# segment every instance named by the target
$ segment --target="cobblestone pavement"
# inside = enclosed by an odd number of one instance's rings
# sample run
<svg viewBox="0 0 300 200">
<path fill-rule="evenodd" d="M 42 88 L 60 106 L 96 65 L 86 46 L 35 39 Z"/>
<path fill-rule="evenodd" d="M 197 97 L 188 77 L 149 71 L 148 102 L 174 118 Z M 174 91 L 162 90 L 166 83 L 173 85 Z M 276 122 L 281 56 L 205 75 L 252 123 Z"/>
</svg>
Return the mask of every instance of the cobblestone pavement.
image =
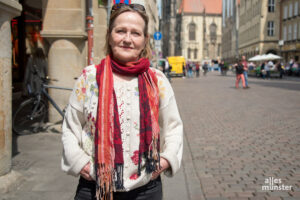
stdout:
<svg viewBox="0 0 300 200">
<path fill-rule="evenodd" d="M 195 175 L 185 172 L 189 193 L 189 199 L 223 200 L 230 199 L 245 200 L 243 199 L 260 200 L 287 200 L 300 199 L 300 81 L 296 79 L 278 79 L 264 80 L 256 78 L 249 78 L 250 89 L 234 89 L 235 77 L 231 74 L 225 77 L 211 72 L 205 77 L 190 79 L 179 79 L 173 80 L 172 84 L 175 91 L 177 101 L 184 124 L 185 138 L 190 152 L 191 160 L 185 151 L 184 156 L 183 171 L 188 172 L 194 167 Z M 269 177 L 279 179 L 274 181 L 281 182 L 278 186 L 292 186 L 291 190 L 263 190 L 262 186 L 271 186 L 266 181 Z M 195 185 L 199 182 L 199 186 Z"/>
</svg>

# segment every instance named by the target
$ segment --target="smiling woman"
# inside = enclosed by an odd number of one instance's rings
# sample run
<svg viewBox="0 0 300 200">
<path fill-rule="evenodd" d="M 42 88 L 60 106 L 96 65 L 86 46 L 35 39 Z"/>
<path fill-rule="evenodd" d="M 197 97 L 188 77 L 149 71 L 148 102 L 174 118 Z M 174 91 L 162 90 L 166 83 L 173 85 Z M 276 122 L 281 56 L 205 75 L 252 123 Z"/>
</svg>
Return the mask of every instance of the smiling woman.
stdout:
<svg viewBox="0 0 300 200">
<path fill-rule="evenodd" d="M 158 70 L 150 68 L 150 54 L 148 28 L 148 19 L 144 7 L 138 4 L 116 4 L 112 8 L 110 21 L 106 39 L 106 56 L 99 65 L 92 65 L 85 68 L 75 85 L 64 120 L 62 140 L 64 149 L 62 163 L 62 169 L 68 173 L 76 176 L 80 175 L 79 184 L 76 192 L 75 199 L 82 200 L 106 199 L 155 200 L 162 200 L 162 187 L 160 175 L 163 171 L 167 176 L 173 176 L 180 167 L 182 155 L 182 140 L 183 127 L 172 88 L 164 74 Z"/>
<path fill-rule="evenodd" d="M 136 61 L 140 58 L 140 54 L 145 47 L 148 40 L 148 35 L 145 36 L 144 31 L 145 23 L 143 19 L 139 14 L 132 12 L 126 12 L 119 15 L 116 19 L 113 24 L 112 32 L 107 34 L 110 34 L 109 41 L 109 45 L 112 52 L 113 58 L 121 63 L 125 63 L 129 62 Z"/>
</svg>

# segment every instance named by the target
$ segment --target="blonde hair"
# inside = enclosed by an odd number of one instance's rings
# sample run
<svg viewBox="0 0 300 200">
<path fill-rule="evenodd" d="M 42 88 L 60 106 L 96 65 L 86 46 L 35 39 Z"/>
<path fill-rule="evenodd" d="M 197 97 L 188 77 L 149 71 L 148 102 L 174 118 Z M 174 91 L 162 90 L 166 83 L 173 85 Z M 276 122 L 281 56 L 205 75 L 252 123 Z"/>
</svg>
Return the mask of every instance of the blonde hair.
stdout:
<svg viewBox="0 0 300 200">
<path fill-rule="evenodd" d="M 106 35 L 106 39 L 105 43 L 104 50 L 106 53 L 106 55 L 109 55 L 113 53 L 109 44 L 109 40 L 111 36 L 111 34 L 113 27 L 114 22 L 117 17 L 123 13 L 128 12 L 134 12 L 139 14 L 143 19 L 145 23 L 144 31 L 144 35 L 146 40 L 146 42 L 145 46 L 140 55 L 140 57 L 151 59 L 152 52 L 150 46 L 149 39 L 148 28 L 149 18 L 145 12 L 139 11 L 126 6 L 124 6 L 113 12 L 112 13 L 110 17 L 109 24 Z"/>
</svg>

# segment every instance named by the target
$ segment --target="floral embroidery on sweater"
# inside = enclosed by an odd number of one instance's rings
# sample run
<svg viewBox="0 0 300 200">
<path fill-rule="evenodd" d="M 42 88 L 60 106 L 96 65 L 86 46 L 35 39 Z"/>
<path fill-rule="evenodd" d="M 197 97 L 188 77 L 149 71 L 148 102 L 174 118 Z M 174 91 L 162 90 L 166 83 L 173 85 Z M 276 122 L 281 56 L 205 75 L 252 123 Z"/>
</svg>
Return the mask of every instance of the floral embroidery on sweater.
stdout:
<svg viewBox="0 0 300 200">
<path fill-rule="evenodd" d="M 130 178 L 132 180 L 136 180 L 138 177 L 138 175 L 139 174 L 135 173 L 131 175 Z"/>
<path fill-rule="evenodd" d="M 137 150 L 133 152 L 135 153 L 134 154 L 131 158 L 132 162 L 136 165 L 138 165 L 139 153 L 139 151 Z"/>
</svg>

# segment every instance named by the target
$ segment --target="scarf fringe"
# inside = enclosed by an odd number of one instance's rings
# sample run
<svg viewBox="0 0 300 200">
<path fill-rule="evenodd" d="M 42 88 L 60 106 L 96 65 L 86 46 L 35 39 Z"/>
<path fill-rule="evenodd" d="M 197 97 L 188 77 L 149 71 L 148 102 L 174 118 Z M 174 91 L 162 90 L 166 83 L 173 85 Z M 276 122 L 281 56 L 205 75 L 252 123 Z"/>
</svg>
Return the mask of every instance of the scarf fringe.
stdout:
<svg viewBox="0 0 300 200">
<path fill-rule="evenodd" d="M 109 167 L 105 166 L 104 164 L 100 164 L 98 168 L 97 167 L 97 171 L 96 190 L 96 196 L 97 200 L 113 200 L 113 173 L 114 172 L 110 171 Z"/>
<path fill-rule="evenodd" d="M 160 156 L 159 152 L 157 148 L 159 141 L 158 139 L 154 139 L 151 145 L 149 147 L 153 149 L 151 151 L 150 148 L 148 152 L 140 153 L 139 154 L 138 171 L 138 176 L 142 175 L 141 174 L 141 162 L 142 158 L 145 158 L 146 162 L 145 163 L 146 173 L 149 174 L 159 169 L 161 169 L 160 162 Z"/>
<path fill-rule="evenodd" d="M 116 190 L 123 190 L 124 188 L 123 172 L 123 166 L 125 165 L 121 164 L 116 164 L 115 169 L 115 174 L 114 172 L 115 176 L 114 183 Z"/>
</svg>

